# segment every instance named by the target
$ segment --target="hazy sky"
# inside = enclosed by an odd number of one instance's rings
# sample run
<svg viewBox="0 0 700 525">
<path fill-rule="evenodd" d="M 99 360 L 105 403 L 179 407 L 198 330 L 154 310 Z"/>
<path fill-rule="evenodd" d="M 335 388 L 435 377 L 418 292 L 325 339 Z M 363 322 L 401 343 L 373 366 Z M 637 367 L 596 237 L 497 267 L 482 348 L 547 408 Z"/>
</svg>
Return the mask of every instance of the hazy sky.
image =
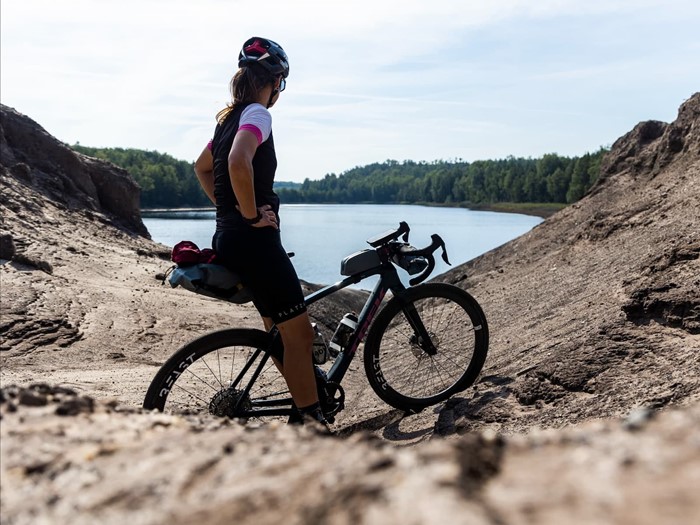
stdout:
<svg viewBox="0 0 700 525">
<path fill-rule="evenodd" d="M 549 152 L 575 156 L 610 144 L 641 120 L 674 120 L 679 105 L 700 87 L 700 3 L 696 0 L 635 0 L 491 0 L 352 0 L 344 1 L 269 0 L 262 2 L 227 0 L 1 0 L 1 101 L 32 118 L 61 141 L 99 147 L 131 147 L 168 153 L 181 160 L 194 160 L 213 133 L 214 115 L 228 100 L 228 82 L 234 71 L 241 42 L 254 35 L 276 39 L 289 54 L 291 71 L 286 90 L 272 112 L 279 165 L 277 180 L 316 179 L 360 165 L 387 160 L 490 159 L 514 156 L 536 157 Z"/>
</svg>

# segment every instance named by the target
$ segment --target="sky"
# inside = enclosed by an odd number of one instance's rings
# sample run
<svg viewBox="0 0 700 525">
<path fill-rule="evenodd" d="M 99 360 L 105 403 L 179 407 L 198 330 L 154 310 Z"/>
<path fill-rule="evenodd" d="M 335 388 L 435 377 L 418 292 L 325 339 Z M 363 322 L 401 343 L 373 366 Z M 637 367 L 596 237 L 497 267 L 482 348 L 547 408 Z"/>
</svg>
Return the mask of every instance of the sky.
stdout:
<svg viewBox="0 0 700 525">
<path fill-rule="evenodd" d="M 214 132 L 215 115 L 229 100 L 228 82 L 236 70 L 237 53 L 245 39 L 258 35 L 278 41 L 290 57 L 290 74 L 285 91 L 271 111 L 278 159 L 277 180 L 300 182 L 376 162 L 497 159 L 509 156 L 538 157 L 548 152 L 575 157 L 608 146 L 643 120 L 673 121 L 681 103 L 700 89 L 700 5 L 697 0 L 490 0 L 354 0 L 350 1 L 270 0 L 259 2 L 225 0 L 2 0 L 0 7 L 0 101 L 35 120 L 58 139 L 68 144 L 153 150 L 193 162 Z"/>
</svg>

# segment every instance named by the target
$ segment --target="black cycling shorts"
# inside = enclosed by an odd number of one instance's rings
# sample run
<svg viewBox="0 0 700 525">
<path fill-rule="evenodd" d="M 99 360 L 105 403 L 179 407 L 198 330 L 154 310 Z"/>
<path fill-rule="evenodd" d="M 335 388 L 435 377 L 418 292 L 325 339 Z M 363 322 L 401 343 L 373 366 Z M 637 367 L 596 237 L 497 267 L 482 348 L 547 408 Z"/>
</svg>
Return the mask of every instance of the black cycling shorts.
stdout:
<svg viewBox="0 0 700 525">
<path fill-rule="evenodd" d="M 217 262 L 224 265 L 241 277 L 242 283 L 251 289 L 254 297 L 254 304 L 262 316 L 271 318 L 276 325 L 297 316 L 306 311 L 303 292 L 298 277 L 290 259 L 282 245 L 279 231 L 271 227 L 257 228 L 250 226 L 245 226 L 237 229 L 215 232 L 212 242 L 212 246 L 217 255 Z"/>
</svg>

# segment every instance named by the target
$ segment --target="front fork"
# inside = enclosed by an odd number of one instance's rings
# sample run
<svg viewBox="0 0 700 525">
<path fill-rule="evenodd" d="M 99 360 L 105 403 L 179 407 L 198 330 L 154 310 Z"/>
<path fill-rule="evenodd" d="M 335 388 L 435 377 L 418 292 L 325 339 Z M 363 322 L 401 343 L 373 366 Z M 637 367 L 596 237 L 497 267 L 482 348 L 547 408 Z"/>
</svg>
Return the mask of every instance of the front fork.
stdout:
<svg viewBox="0 0 700 525">
<path fill-rule="evenodd" d="M 416 344 L 428 355 L 433 356 L 437 354 L 437 348 L 433 342 L 430 335 L 423 322 L 413 302 L 408 302 L 402 307 L 402 311 L 414 333 L 411 339 L 411 343 Z"/>
</svg>

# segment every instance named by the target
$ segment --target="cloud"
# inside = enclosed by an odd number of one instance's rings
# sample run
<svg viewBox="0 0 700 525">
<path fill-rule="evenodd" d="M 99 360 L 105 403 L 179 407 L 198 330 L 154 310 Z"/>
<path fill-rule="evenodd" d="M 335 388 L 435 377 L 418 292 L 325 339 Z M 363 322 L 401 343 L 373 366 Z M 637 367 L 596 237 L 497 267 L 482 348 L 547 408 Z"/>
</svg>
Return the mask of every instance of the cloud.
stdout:
<svg viewBox="0 0 700 525">
<path fill-rule="evenodd" d="M 299 181 L 389 158 L 423 160 L 460 157 L 472 159 L 511 155 L 537 155 L 550 151 L 574 155 L 615 139 L 641 119 L 673 117 L 680 102 L 700 86 L 700 68 L 694 66 L 700 43 L 694 23 L 700 4 L 694 1 L 619 0 L 582 2 L 571 0 L 504 0 L 489 2 L 450 0 L 426 4 L 424 0 L 289 1 L 269 0 L 262 5 L 236 0 L 148 0 L 94 1 L 2 0 L 1 100 L 38 121 L 61 140 L 89 145 L 155 149 L 188 160 L 194 159 L 213 132 L 215 114 L 228 100 L 228 86 L 241 42 L 253 34 L 277 39 L 290 54 L 291 72 L 287 90 L 273 112 L 282 175 Z"/>
</svg>

